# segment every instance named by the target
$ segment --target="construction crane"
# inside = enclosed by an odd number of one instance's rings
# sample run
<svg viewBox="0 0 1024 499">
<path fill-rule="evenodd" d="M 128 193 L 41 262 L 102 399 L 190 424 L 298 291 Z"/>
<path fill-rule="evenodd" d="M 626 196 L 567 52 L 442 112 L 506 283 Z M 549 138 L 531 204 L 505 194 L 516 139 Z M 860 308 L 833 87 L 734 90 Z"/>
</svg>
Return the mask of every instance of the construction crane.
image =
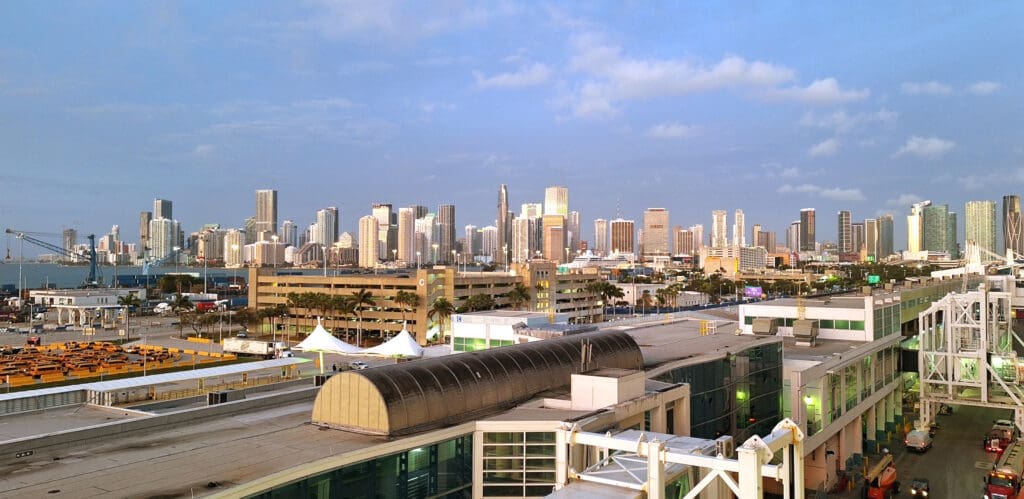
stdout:
<svg viewBox="0 0 1024 499">
<path fill-rule="evenodd" d="M 79 259 L 80 255 L 67 250 L 59 246 L 37 238 L 32 236 L 45 236 L 50 234 L 44 233 L 24 231 L 8 228 L 4 232 L 13 235 L 19 239 L 56 253 L 66 258 L 73 260 Z M 97 259 L 95 245 L 95 235 L 91 234 L 86 236 L 89 241 L 89 274 L 82 286 L 97 286 Z"/>
<path fill-rule="evenodd" d="M 147 277 L 150 275 L 150 269 L 159 267 L 168 262 L 176 258 L 181 251 L 181 248 L 172 250 L 170 254 L 162 258 L 149 260 L 143 263 L 143 275 Z"/>
</svg>

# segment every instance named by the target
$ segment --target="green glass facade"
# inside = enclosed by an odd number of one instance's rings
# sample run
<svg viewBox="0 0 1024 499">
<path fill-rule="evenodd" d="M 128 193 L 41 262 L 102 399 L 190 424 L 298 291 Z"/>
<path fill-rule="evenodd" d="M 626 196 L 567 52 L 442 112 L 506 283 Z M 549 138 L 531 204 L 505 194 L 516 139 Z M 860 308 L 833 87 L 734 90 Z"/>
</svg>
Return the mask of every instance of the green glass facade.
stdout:
<svg viewBox="0 0 1024 499">
<path fill-rule="evenodd" d="M 555 484 L 556 457 L 555 432 L 496 432 L 483 434 L 483 497 L 542 497 L 551 493 Z"/>
<path fill-rule="evenodd" d="M 447 441 L 361 462 L 278 487 L 270 491 L 252 497 L 262 499 L 306 498 L 315 499 L 367 499 L 432 498 L 469 499 L 472 495 L 472 456 L 473 440 L 471 434 Z"/>
<path fill-rule="evenodd" d="M 490 340 L 488 345 L 488 340 L 484 338 L 456 337 L 453 340 L 453 351 L 469 352 L 473 351 L 482 350 L 504 346 L 509 346 L 515 343 L 511 340 Z"/>
<path fill-rule="evenodd" d="M 781 419 L 783 375 L 782 342 L 748 348 L 723 359 L 673 369 L 657 377 L 658 381 L 690 384 L 691 424 L 690 437 L 713 439 L 723 435 L 730 435 L 741 442 L 754 435 L 768 434 Z"/>
</svg>

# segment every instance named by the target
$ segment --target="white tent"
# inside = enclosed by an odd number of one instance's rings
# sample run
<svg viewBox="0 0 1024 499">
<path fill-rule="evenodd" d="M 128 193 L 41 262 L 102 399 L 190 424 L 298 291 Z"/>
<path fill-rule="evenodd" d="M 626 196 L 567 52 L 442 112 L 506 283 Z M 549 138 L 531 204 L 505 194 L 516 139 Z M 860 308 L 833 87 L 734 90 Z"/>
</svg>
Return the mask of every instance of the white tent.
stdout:
<svg viewBox="0 0 1024 499">
<path fill-rule="evenodd" d="M 311 352 L 318 352 L 320 355 L 320 364 L 321 374 L 324 372 L 323 352 L 349 355 L 354 354 L 361 354 L 365 350 L 349 344 L 335 337 L 324 329 L 318 317 L 318 323 L 315 329 L 301 342 L 292 349 Z"/>
<path fill-rule="evenodd" d="M 408 331 L 403 327 L 402 331 L 394 337 L 381 345 L 364 350 L 362 354 L 370 354 L 391 357 L 423 357 L 423 349 L 416 341 Z"/>
</svg>

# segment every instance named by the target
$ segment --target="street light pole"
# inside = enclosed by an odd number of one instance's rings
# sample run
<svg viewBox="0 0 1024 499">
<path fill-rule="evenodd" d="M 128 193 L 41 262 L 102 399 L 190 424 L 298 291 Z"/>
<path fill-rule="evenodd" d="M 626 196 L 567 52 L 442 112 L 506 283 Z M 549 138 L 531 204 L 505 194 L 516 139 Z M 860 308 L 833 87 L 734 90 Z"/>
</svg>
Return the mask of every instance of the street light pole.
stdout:
<svg viewBox="0 0 1024 499">
<path fill-rule="evenodd" d="M 327 268 L 328 264 L 327 259 L 328 259 L 327 252 L 327 247 L 326 245 L 322 245 L 323 254 L 324 268 L 323 266 L 324 277 L 327 277 Z"/>
<path fill-rule="evenodd" d="M 416 251 L 416 268 L 419 269 L 421 265 L 420 260 L 421 255 L 421 251 Z"/>
</svg>

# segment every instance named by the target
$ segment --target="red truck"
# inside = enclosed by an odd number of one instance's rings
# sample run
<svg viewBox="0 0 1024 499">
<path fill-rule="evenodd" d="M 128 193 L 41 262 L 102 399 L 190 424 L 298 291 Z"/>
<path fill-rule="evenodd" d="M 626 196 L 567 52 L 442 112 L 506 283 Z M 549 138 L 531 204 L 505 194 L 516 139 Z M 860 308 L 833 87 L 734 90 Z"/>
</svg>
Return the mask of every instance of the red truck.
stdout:
<svg viewBox="0 0 1024 499">
<path fill-rule="evenodd" d="M 986 435 L 983 444 L 985 450 L 991 452 L 1002 452 L 1006 447 L 1019 438 L 1019 434 L 1018 430 L 1013 422 L 1008 420 L 996 420 L 992 427 Z"/>
<path fill-rule="evenodd" d="M 1016 441 L 1007 446 L 985 479 L 984 499 L 1021 499 L 1021 475 L 1024 468 L 1024 442 Z"/>
<path fill-rule="evenodd" d="M 217 306 L 215 301 L 209 300 L 211 301 L 199 301 L 195 302 L 195 308 L 197 312 L 207 312 L 211 311 L 216 310 Z"/>
</svg>

